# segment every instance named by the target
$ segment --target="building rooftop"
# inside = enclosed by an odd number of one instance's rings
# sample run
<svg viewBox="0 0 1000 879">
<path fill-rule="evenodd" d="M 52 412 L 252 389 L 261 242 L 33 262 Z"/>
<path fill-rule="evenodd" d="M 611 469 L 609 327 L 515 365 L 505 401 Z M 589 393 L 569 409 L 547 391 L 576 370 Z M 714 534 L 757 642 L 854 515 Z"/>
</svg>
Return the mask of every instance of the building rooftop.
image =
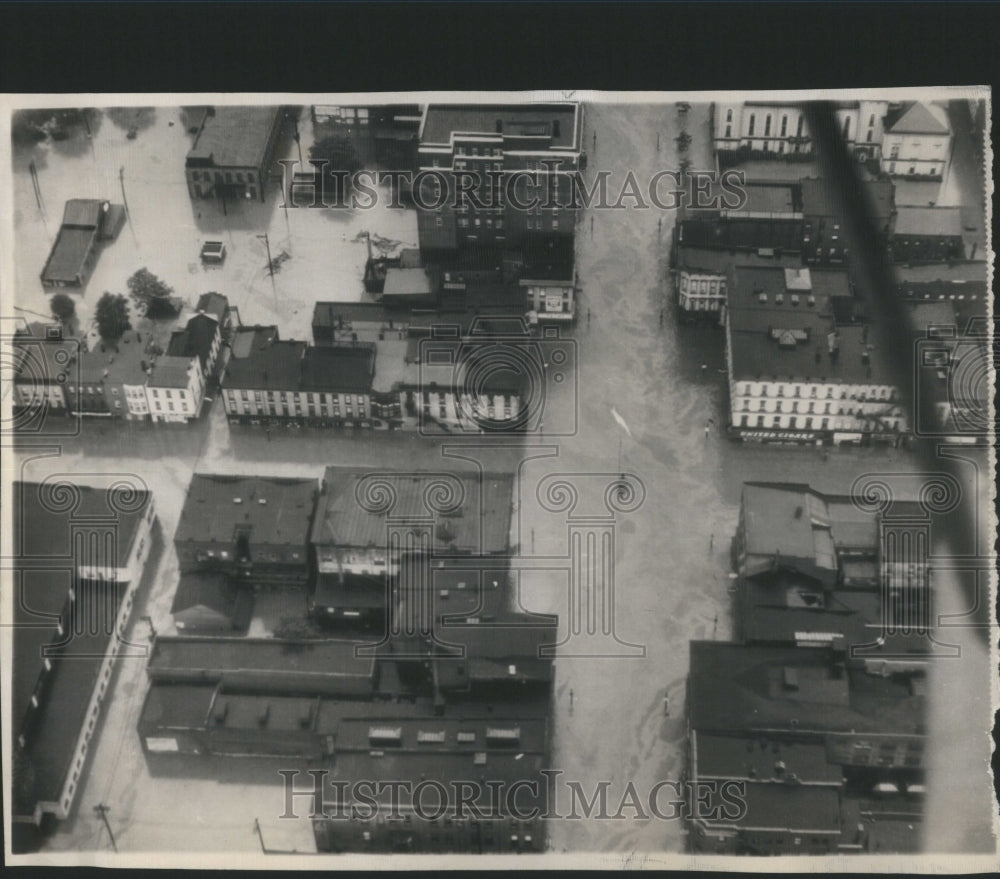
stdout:
<svg viewBox="0 0 1000 879">
<path fill-rule="evenodd" d="M 383 297 L 406 297 L 410 296 L 427 297 L 436 295 L 430 275 L 427 270 L 421 267 L 409 268 L 391 267 L 387 269 L 383 291 Z"/>
<path fill-rule="evenodd" d="M 375 656 L 357 656 L 358 649 L 370 643 L 362 640 L 329 639 L 302 641 L 288 641 L 275 638 L 180 636 L 160 636 L 154 641 L 147 667 L 150 676 L 159 680 L 187 680 L 203 682 L 229 681 L 234 685 L 260 687 L 261 676 L 274 680 L 277 687 L 283 687 L 282 678 L 292 683 L 290 690 L 312 691 L 311 680 L 319 693 L 338 679 L 373 682 L 375 674 Z"/>
<path fill-rule="evenodd" d="M 44 278 L 49 281 L 61 281 L 69 283 L 75 283 L 93 244 L 97 231 L 90 227 L 74 227 L 64 226 L 57 232 L 57 237 L 43 271 Z"/>
<path fill-rule="evenodd" d="M 724 801 L 718 802 L 718 791 L 709 794 L 704 813 L 713 817 L 701 819 L 701 823 L 714 827 L 759 831 L 771 830 L 798 833 L 805 835 L 822 834 L 839 837 L 843 826 L 840 793 L 833 787 L 761 782 L 747 782 L 744 799 L 745 809 L 737 816 L 730 817 L 732 810 L 727 811 Z"/>
<path fill-rule="evenodd" d="M 774 739 L 761 735 L 729 736 L 692 732 L 697 748 L 697 779 L 715 778 L 767 782 L 783 782 L 792 778 L 803 784 L 822 784 L 839 785 L 842 781 L 842 771 L 839 765 L 828 763 L 825 744 L 817 742 L 799 742 Z"/>
<path fill-rule="evenodd" d="M 319 301 L 315 303 L 312 322 L 313 327 L 350 330 L 353 324 L 368 324 L 387 327 L 391 321 L 393 326 L 400 329 L 404 329 L 409 312 L 405 310 L 391 309 L 385 303 L 365 302 L 339 302 Z"/>
<path fill-rule="evenodd" d="M 812 269 L 787 269 L 737 266 L 731 266 L 727 285 L 729 356 L 733 380 L 765 379 L 875 385 L 892 383 L 877 345 L 870 344 L 867 326 L 837 326 L 831 307 L 831 291 L 844 296 L 845 274 L 839 270 L 817 271 L 814 286 Z"/>
<path fill-rule="evenodd" d="M 827 650 L 792 647 L 750 646 L 726 642 L 692 641 L 690 645 L 690 667 L 687 706 L 692 730 L 716 732 L 796 732 L 803 735 L 831 732 L 879 732 L 906 735 L 923 734 L 925 723 L 924 697 L 913 695 L 907 683 L 870 675 L 861 670 L 853 671 L 833 662 Z"/>
<path fill-rule="evenodd" d="M 128 487 L 93 487 L 51 478 L 43 482 L 14 482 L 12 498 L 13 550 L 19 566 L 34 568 L 42 567 L 71 568 L 81 561 L 77 556 L 75 539 L 83 539 L 86 534 L 106 534 L 105 525 L 113 526 L 115 531 L 116 567 L 123 567 L 128 559 L 142 520 L 151 501 L 150 491 Z"/>
<path fill-rule="evenodd" d="M 508 549 L 514 478 L 510 474 L 488 473 L 480 474 L 419 471 L 393 473 L 357 468 L 327 467 L 312 532 L 312 544 L 346 547 L 378 547 L 387 545 L 387 518 L 422 518 L 437 516 L 433 544 L 428 550 L 437 553 L 460 553 L 487 554 L 504 552 Z"/>
<path fill-rule="evenodd" d="M 317 608 L 365 608 L 389 610 L 389 599 L 385 579 L 346 574 L 319 573 L 316 578 L 315 590 L 310 598 L 310 605 Z"/>
<path fill-rule="evenodd" d="M 375 343 L 342 343 L 328 346 L 308 347 L 302 361 L 302 371 L 299 387 L 306 391 L 324 391 L 358 393 L 367 393 L 371 390 L 375 369 Z"/>
<path fill-rule="evenodd" d="M 577 126 L 579 105 L 575 103 L 528 103 L 492 105 L 431 104 L 426 107 L 420 130 L 420 145 L 449 145 L 455 135 L 464 134 L 501 136 L 505 139 L 537 138 L 541 149 L 579 149 Z"/>
<path fill-rule="evenodd" d="M 222 324 L 228 312 L 228 301 L 227 297 L 216 292 L 208 292 L 201 295 L 198 300 L 196 307 L 196 311 L 203 312 L 207 315 L 214 318 L 220 324 Z"/>
<path fill-rule="evenodd" d="M 828 189 L 830 184 L 825 178 L 807 177 L 801 179 L 800 183 L 803 214 L 808 218 L 812 217 L 830 219 L 836 222 L 841 222 L 841 215 Z M 889 179 L 876 178 L 869 180 L 856 180 L 856 186 L 866 194 L 880 228 L 885 227 L 894 212 L 894 183 Z"/>
<path fill-rule="evenodd" d="M 147 386 L 161 388 L 187 388 L 189 381 L 189 372 L 192 358 L 187 356 L 162 355 L 156 359 L 154 366 L 147 379 Z"/>
<path fill-rule="evenodd" d="M 825 502 L 819 494 L 806 486 L 778 485 L 759 483 L 745 483 L 743 489 L 741 510 L 746 553 L 750 556 L 758 556 L 770 560 L 777 556 L 776 564 L 780 567 L 790 567 L 810 576 L 823 578 L 836 575 L 837 561 L 832 533 Z M 748 560 L 748 567 L 753 568 L 752 560 Z"/>
<path fill-rule="evenodd" d="M 681 270 L 698 271 L 726 276 L 731 265 L 774 267 L 782 268 L 794 268 L 802 265 L 800 254 L 784 254 L 779 256 L 769 252 L 759 253 L 733 252 L 717 248 L 701 248 L 680 244 L 677 249 L 677 268 Z"/>
<path fill-rule="evenodd" d="M 265 350 L 275 341 L 279 339 L 278 327 L 274 326 L 243 326 L 236 329 L 231 345 L 231 356 L 230 361 L 249 357 L 253 353 Z"/>
<path fill-rule="evenodd" d="M 153 365 L 153 355 L 151 349 L 152 335 L 133 330 L 124 332 L 121 338 L 114 342 L 99 340 L 93 349 L 81 355 L 80 378 L 83 383 L 98 383 L 102 381 L 107 385 L 123 384 L 134 385 L 145 385 L 147 380 L 146 370 Z"/>
<path fill-rule="evenodd" d="M 923 236 L 961 237 L 963 230 L 961 207 L 921 206 L 901 206 L 897 208 L 892 230 L 892 234 L 897 237 L 906 235 Z"/>
<path fill-rule="evenodd" d="M 187 541 L 229 543 L 235 539 L 236 530 L 250 527 L 250 545 L 268 544 L 302 546 L 306 544 L 318 486 L 317 480 L 270 477 L 194 474 L 191 479 L 175 538 L 175 544 Z"/>
<path fill-rule="evenodd" d="M 303 360 L 308 343 L 290 340 L 284 341 L 275 338 L 268 341 L 265 333 L 255 333 L 246 354 L 235 356 L 229 360 L 222 386 L 228 389 L 299 390 Z M 240 351 L 246 350 L 241 344 Z"/>
<path fill-rule="evenodd" d="M 188 321 L 185 330 L 174 332 L 171 336 L 167 351 L 170 356 L 198 357 L 204 370 L 207 366 L 220 325 L 214 316 L 205 313 L 196 315 Z"/>
<path fill-rule="evenodd" d="M 950 261 L 946 263 L 932 263 L 917 265 L 895 264 L 893 269 L 900 286 L 939 282 L 959 285 L 963 283 L 986 283 L 988 278 L 988 264 L 984 261 Z"/>
<path fill-rule="evenodd" d="M 198 166 L 206 162 L 215 167 L 256 168 L 263 162 L 271 133 L 276 123 L 279 111 L 278 107 L 254 106 L 218 106 L 206 118 L 204 124 L 187 156 L 187 165 Z"/>
<path fill-rule="evenodd" d="M 951 133 L 946 110 L 942 107 L 933 103 L 912 102 L 889 114 L 885 121 L 885 131 L 894 134 L 929 134 L 934 135 Z"/>
<path fill-rule="evenodd" d="M 31 814 L 37 801 L 59 802 L 62 788 L 71 769 L 77 741 L 85 722 L 91 698 L 111 636 L 112 627 L 98 624 L 96 633 L 77 632 L 62 646 L 50 649 L 48 656 L 53 665 L 37 713 L 26 736 L 24 755 L 30 768 L 25 785 L 15 785 L 15 814 Z M 100 590 L 101 599 L 94 595 L 88 600 L 100 602 L 109 619 L 115 616 L 125 590 L 125 585 L 102 583 L 93 585 L 91 589 Z"/>
<path fill-rule="evenodd" d="M 226 616 L 232 616 L 237 608 L 240 595 L 247 593 L 230 580 L 228 576 L 220 572 L 204 571 L 193 571 L 181 573 L 170 612 L 176 614 L 200 606 L 217 612 Z"/>
</svg>

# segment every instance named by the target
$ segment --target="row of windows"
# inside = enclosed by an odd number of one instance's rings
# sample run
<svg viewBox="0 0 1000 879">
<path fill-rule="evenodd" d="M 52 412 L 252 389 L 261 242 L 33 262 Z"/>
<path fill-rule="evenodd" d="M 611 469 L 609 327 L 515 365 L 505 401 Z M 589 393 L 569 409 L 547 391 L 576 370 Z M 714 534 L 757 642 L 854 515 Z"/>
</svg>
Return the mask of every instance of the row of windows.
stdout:
<svg viewBox="0 0 1000 879">
<path fill-rule="evenodd" d="M 463 146 L 455 146 L 455 155 L 463 155 L 480 156 L 480 149 L 477 145 L 470 148 Z M 499 147 L 484 147 L 482 149 L 482 156 L 503 156 L 503 149 Z"/>
<path fill-rule="evenodd" d="M 813 413 L 821 414 L 826 413 L 834 414 L 863 415 L 865 411 L 863 406 L 841 406 L 842 401 L 828 402 L 800 402 L 787 399 L 780 401 L 776 399 L 762 400 L 744 398 L 741 405 L 737 404 L 736 408 L 751 412 Z M 895 408 L 885 413 L 879 409 L 873 410 L 873 414 L 882 415 L 896 415 Z"/>
<path fill-rule="evenodd" d="M 790 429 L 857 429 L 862 426 L 866 429 L 882 429 L 898 430 L 902 423 L 901 418 L 857 419 L 852 422 L 838 424 L 836 418 L 806 416 L 802 418 L 792 416 L 786 419 L 777 415 L 764 415 L 742 414 L 734 417 L 734 424 L 738 427 L 752 427 Z"/>
<path fill-rule="evenodd" d="M 843 399 L 870 400 L 894 400 L 898 397 L 896 389 L 885 386 L 868 386 L 861 389 L 844 390 L 842 386 L 836 386 L 841 390 L 839 394 L 833 392 L 834 387 L 829 385 L 808 385 L 809 393 L 805 394 L 805 386 L 801 384 L 778 384 L 773 396 L 780 397 L 799 397 Z M 766 397 L 770 396 L 770 385 L 765 383 L 759 386 L 755 384 L 746 384 L 737 386 L 736 396 L 755 396 Z"/>
<path fill-rule="evenodd" d="M 191 177 L 193 181 L 203 180 L 207 182 L 212 182 L 214 173 L 214 178 L 216 182 L 223 182 L 223 172 L 215 171 L 208 171 L 200 172 L 195 170 L 191 172 Z M 240 183 L 254 183 L 254 173 L 247 172 L 244 179 L 244 172 L 235 172 L 235 182 Z M 224 182 L 229 183 L 234 183 L 234 173 L 227 170 L 224 174 Z"/>
<path fill-rule="evenodd" d="M 693 296 L 696 295 L 720 295 L 724 296 L 726 292 L 726 281 L 721 279 L 689 279 L 686 274 L 681 274 L 680 287 L 681 292 L 686 292 Z"/>
</svg>

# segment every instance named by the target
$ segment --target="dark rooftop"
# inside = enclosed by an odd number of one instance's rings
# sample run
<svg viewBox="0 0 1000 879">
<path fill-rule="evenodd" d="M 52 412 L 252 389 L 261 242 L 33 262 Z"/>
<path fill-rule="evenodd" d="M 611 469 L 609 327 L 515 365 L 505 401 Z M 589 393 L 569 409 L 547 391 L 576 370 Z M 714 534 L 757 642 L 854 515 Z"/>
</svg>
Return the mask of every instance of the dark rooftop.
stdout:
<svg viewBox="0 0 1000 879">
<path fill-rule="evenodd" d="M 162 680 L 230 681 L 234 685 L 252 685 L 264 678 L 275 683 L 276 687 L 284 686 L 283 679 L 289 683 L 288 690 L 324 692 L 338 680 L 366 681 L 369 687 L 374 680 L 375 656 L 356 656 L 356 650 L 369 642 L 358 640 L 335 640 L 287 641 L 274 638 L 160 636 L 155 640 L 147 666 L 150 676 Z"/>
<path fill-rule="evenodd" d="M 348 343 L 329 346 L 311 347 L 306 350 L 302 363 L 302 373 L 299 387 L 305 391 L 364 393 L 370 392 L 375 369 L 375 348 L 373 343 Z"/>
<path fill-rule="evenodd" d="M 786 781 L 791 777 L 803 784 L 826 784 L 839 785 L 842 780 L 841 766 L 827 762 L 826 746 L 818 742 L 781 741 L 763 736 L 725 736 L 693 732 L 697 746 L 697 778 L 710 778 L 766 781 Z"/>
<path fill-rule="evenodd" d="M 213 167 L 256 168 L 264 161 L 267 144 L 279 112 L 278 107 L 254 106 L 216 106 L 213 113 L 207 116 L 204 125 L 187 157 L 189 166 L 209 159 Z"/>
<path fill-rule="evenodd" d="M 252 545 L 271 544 L 305 546 L 318 487 L 317 480 L 270 477 L 194 474 L 191 480 L 175 537 L 175 544 L 187 541 L 228 543 L 234 539 L 235 529 L 248 526 L 252 529 L 250 540 Z"/>
<path fill-rule="evenodd" d="M 223 322 L 228 310 L 228 301 L 227 297 L 216 292 L 209 292 L 201 295 L 197 301 L 196 310 L 215 318 L 220 324 Z"/>
<path fill-rule="evenodd" d="M 910 695 L 906 684 L 846 669 L 833 663 L 827 650 L 792 647 L 749 646 L 717 641 L 691 641 L 690 646 L 689 702 L 688 707 L 691 729 L 721 733 L 776 730 L 795 731 L 801 734 L 841 731 L 922 734 L 924 727 L 924 697 Z"/>
<path fill-rule="evenodd" d="M 312 533 L 313 544 L 352 547 L 384 546 L 387 536 L 386 516 L 409 518 L 437 515 L 445 524 L 434 529 L 434 552 L 488 554 L 506 551 L 508 547 L 513 485 L 513 477 L 507 474 L 491 473 L 480 474 L 421 471 L 389 473 L 358 468 L 327 467 Z M 367 497 L 367 509 L 361 502 Z"/>
<path fill-rule="evenodd" d="M 764 253 L 731 252 L 717 248 L 699 248 L 680 244 L 677 250 L 677 268 L 684 270 L 694 270 L 726 276 L 731 265 L 786 268 L 800 267 L 802 262 L 799 254 L 768 255 Z"/>
<path fill-rule="evenodd" d="M 231 346 L 232 355 L 231 360 L 246 358 L 257 352 L 265 350 L 275 341 L 279 339 L 278 327 L 274 326 L 243 326 L 236 329 Z"/>
<path fill-rule="evenodd" d="M 54 649 L 48 654 L 53 664 L 40 706 L 26 743 L 26 754 L 32 769 L 31 790 L 17 790 L 14 812 L 29 815 L 38 801 L 58 801 L 67 776 L 71 770 L 76 744 L 86 718 L 90 701 L 111 636 L 111 628 L 101 625 L 97 634 L 77 633 L 63 646 Z M 125 585 L 99 584 L 109 616 L 115 614 L 123 596 Z"/>
<path fill-rule="evenodd" d="M 192 571 L 181 574 L 171 608 L 171 613 L 176 614 L 195 607 L 202 606 L 227 616 L 231 616 L 236 608 L 239 596 L 242 590 L 223 573 L 206 571 Z"/>
<path fill-rule="evenodd" d="M 60 281 L 68 283 L 75 283 L 94 242 L 96 234 L 95 228 L 62 226 L 57 233 L 57 237 L 43 270 L 43 278 L 48 281 Z"/>
<path fill-rule="evenodd" d="M 88 524 L 92 525 L 94 534 L 105 534 L 104 523 L 111 523 L 115 529 L 118 568 L 124 566 L 132 549 L 132 545 L 151 498 L 148 491 L 113 487 L 99 488 L 51 478 L 42 483 L 26 482 L 13 482 L 13 550 L 19 566 L 67 568 L 78 564 L 73 535 L 84 540 Z"/>
<path fill-rule="evenodd" d="M 271 340 L 266 342 L 267 336 L 262 333 L 255 333 L 248 351 L 244 354 L 235 355 L 238 345 L 234 344 L 234 357 L 230 359 L 223 383 L 223 388 L 234 389 L 297 390 L 299 386 L 303 359 L 307 346 L 306 342 Z"/>
<path fill-rule="evenodd" d="M 858 384 L 892 384 L 877 346 L 869 343 L 867 329 L 861 325 L 837 327 L 831 307 L 831 291 L 843 291 L 846 276 L 839 270 L 815 271 L 816 287 L 813 283 L 813 270 L 748 267 L 731 266 L 727 285 L 730 358 L 733 380 L 773 379 Z M 837 347 L 836 357 L 831 355 L 830 336 L 834 332 Z"/>
<path fill-rule="evenodd" d="M 434 104 L 427 106 L 420 132 L 421 145 L 449 145 L 452 135 L 462 133 L 496 136 L 499 121 L 500 133 L 505 137 L 530 137 L 551 138 L 551 147 L 559 149 L 579 148 L 576 123 L 579 104 L 571 103 L 526 103 L 528 104 L 476 105 L 450 105 Z M 560 122 L 558 131 L 554 130 L 553 121 Z"/>
<path fill-rule="evenodd" d="M 188 321 L 185 330 L 172 333 L 166 354 L 173 356 L 198 357 L 204 371 L 207 367 L 208 360 L 211 355 L 212 347 L 219 329 L 219 324 L 213 317 L 206 313 L 196 315 Z"/>
</svg>

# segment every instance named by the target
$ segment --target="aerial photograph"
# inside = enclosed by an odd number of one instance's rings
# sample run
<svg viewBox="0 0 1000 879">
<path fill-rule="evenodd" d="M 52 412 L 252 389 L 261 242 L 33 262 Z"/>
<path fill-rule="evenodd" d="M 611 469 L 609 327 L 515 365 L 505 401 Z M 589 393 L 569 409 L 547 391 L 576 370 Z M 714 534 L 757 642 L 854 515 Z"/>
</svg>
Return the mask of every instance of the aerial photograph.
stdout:
<svg viewBox="0 0 1000 879">
<path fill-rule="evenodd" d="M 993 300 L 991 295 L 989 89 L 946 87 L 817 92 L 238 94 L 4 96 L 0 357 L 3 382 L 3 561 L 0 577 L 4 841 L 12 864 L 251 864 L 326 871 L 366 863 L 541 867 L 561 862 L 767 869 L 789 854 L 873 871 L 947 853 L 996 859 L 997 808 L 989 772 L 996 685 Z"/>
</svg>

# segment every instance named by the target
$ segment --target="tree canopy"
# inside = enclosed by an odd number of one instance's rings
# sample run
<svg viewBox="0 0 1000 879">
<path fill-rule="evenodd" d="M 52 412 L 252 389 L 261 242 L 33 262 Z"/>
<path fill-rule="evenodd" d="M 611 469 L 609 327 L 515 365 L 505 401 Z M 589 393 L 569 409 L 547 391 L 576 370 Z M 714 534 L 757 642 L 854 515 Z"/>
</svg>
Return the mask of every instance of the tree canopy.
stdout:
<svg viewBox="0 0 1000 879">
<path fill-rule="evenodd" d="M 75 315 L 75 302 L 70 296 L 64 293 L 57 293 L 50 298 L 50 309 L 53 316 L 59 320 L 64 322 L 72 319 Z"/>
<path fill-rule="evenodd" d="M 175 317 L 181 310 L 181 304 L 172 298 L 173 289 L 144 267 L 134 273 L 127 281 L 129 292 L 138 312 L 152 319 L 164 317 Z"/>
<path fill-rule="evenodd" d="M 102 338 L 109 341 L 117 341 L 131 326 L 128 303 L 124 295 L 105 292 L 98 301 L 96 308 L 96 318 L 99 332 Z"/>
</svg>

